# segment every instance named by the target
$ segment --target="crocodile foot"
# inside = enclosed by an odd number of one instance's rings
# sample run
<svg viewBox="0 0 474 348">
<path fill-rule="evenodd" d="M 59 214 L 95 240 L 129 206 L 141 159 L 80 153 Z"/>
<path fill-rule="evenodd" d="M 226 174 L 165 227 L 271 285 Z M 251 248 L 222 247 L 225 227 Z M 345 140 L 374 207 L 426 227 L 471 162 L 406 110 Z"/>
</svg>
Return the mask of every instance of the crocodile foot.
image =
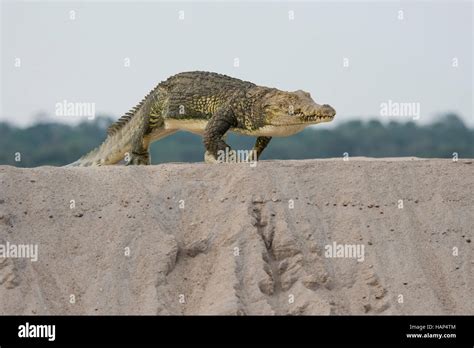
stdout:
<svg viewBox="0 0 474 348">
<path fill-rule="evenodd" d="M 151 164 L 150 160 L 150 156 L 148 152 L 146 153 L 139 154 L 135 153 L 132 153 L 130 157 L 130 159 L 126 165 L 149 165 Z"/>
<path fill-rule="evenodd" d="M 210 151 L 206 151 L 204 157 L 205 164 L 206 163 L 210 163 L 215 164 L 220 162 L 215 158 L 216 157 L 209 152 Z"/>
</svg>

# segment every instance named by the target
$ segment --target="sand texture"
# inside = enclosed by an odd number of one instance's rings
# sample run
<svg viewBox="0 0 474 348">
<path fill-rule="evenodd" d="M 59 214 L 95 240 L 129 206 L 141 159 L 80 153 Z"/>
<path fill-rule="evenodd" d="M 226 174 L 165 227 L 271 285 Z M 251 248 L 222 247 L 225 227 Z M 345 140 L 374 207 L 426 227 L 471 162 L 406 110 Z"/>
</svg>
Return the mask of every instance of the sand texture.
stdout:
<svg viewBox="0 0 474 348">
<path fill-rule="evenodd" d="M 290 161 L 261 161 L 254 169 L 246 164 L 193 164 L 175 163 L 153 166 L 82 168 L 41 167 L 29 169 L 0 166 L 0 244 L 38 245 L 38 259 L 0 257 L 0 314 L 267 314 L 271 315 L 302 314 L 474 314 L 474 258 L 472 241 L 474 222 L 474 165 L 472 160 L 444 160 L 351 158 L 348 162 L 341 159 Z M 357 245 L 364 248 L 364 257 L 328 257 L 326 245 Z"/>
</svg>

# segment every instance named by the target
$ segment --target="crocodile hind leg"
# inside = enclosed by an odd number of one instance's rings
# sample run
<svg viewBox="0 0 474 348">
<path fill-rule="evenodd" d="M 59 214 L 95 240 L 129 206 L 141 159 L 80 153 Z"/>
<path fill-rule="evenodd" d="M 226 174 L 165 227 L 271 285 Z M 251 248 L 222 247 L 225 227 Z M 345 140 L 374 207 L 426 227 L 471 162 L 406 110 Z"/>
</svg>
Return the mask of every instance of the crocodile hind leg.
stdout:
<svg viewBox="0 0 474 348">
<path fill-rule="evenodd" d="M 126 165 L 150 165 L 151 163 L 149 150 L 148 148 L 140 147 L 142 148 L 135 147 L 129 156 L 129 160 Z"/>
<path fill-rule="evenodd" d="M 231 151 L 230 147 L 223 139 L 226 133 L 231 127 L 235 125 L 235 120 L 229 108 L 225 107 L 218 111 L 209 121 L 205 130 L 203 140 L 206 150 L 205 156 L 204 158 L 206 163 L 217 163 L 221 151 Z"/>
<path fill-rule="evenodd" d="M 130 159 L 127 163 L 126 165 L 149 165 L 151 164 L 149 150 L 144 148 L 143 152 L 132 151 L 130 155 Z"/>
<path fill-rule="evenodd" d="M 148 117 L 143 117 L 143 121 L 140 125 L 132 139 L 131 146 L 131 152 L 129 155 L 129 159 L 126 165 L 150 165 L 151 162 L 150 159 L 148 135 L 149 124 Z"/>
<path fill-rule="evenodd" d="M 269 143 L 271 141 L 272 137 L 260 136 L 261 137 L 257 137 L 256 142 L 253 148 L 253 151 L 255 151 L 257 161 L 260 157 L 260 156 Z"/>
</svg>

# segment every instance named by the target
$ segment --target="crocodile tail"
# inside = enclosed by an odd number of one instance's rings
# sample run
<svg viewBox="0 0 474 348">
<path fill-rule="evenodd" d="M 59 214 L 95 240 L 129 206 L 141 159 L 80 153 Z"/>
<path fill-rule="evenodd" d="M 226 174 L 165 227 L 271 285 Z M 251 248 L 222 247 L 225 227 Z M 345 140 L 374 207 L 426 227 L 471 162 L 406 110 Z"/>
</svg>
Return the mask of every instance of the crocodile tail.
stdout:
<svg viewBox="0 0 474 348">
<path fill-rule="evenodd" d="M 98 166 L 114 164 L 124 159 L 126 152 L 130 151 L 131 138 L 133 133 L 129 127 L 124 127 L 121 132 L 117 132 L 113 135 L 109 135 L 102 144 L 77 160 L 65 166 L 66 167 L 79 167 Z"/>
<path fill-rule="evenodd" d="M 103 155 L 105 155 L 104 146 L 105 144 L 109 143 L 110 140 L 107 138 L 100 146 L 94 149 L 87 154 L 83 156 L 77 160 L 71 163 L 64 166 L 65 167 L 81 167 L 96 166 L 100 166 L 106 164 L 102 157 L 107 157 Z"/>
<path fill-rule="evenodd" d="M 122 123 L 119 128 L 115 125 L 112 125 L 108 132 L 108 136 L 102 144 L 87 154 L 76 161 L 65 166 L 67 167 L 79 167 L 98 166 L 116 164 L 125 158 L 125 154 L 131 151 L 131 146 L 133 138 L 139 131 L 143 127 L 142 123 L 147 121 L 147 110 L 144 104 L 143 107 L 135 111 L 135 112 L 126 122 L 120 121 Z"/>
<path fill-rule="evenodd" d="M 131 151 L 132 138 L 142 129 L 142 123 L 147 122 L 151 104 L 153 101 L 152 95 L 156 93 L 160 86 L 159 83 L 155 88 L 148 93 L 138 104 L 107 129 L 108 135 L 104 142 L 98 147 L 76 161 L 64 166 L 67 167 L 77 167 L 98 166 L 114 164 L 123 160 L 126 153 Z"/>
</svg>

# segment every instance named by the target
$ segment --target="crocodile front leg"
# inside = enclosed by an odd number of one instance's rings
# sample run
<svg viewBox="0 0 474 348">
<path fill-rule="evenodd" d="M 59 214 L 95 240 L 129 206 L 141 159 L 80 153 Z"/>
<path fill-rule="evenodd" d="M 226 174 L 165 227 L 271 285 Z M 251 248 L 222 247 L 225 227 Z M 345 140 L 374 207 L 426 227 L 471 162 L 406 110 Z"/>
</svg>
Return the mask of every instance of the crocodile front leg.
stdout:
<svg viewBox="0 0 474 348">
<path fill-rule="evenodd" d="M 256 142 L 252 150 L 256 152 L 257 161 L 260 157 L 260 156 L 269 143 L 271 141 L 272 137 L 261 136 L 256 139 Z"/>
<path fill-rule="evenodd" d="M 214 115 L 209 121 L 205 129 L 203 140 L 206 149 L 206 153 L 204 158 L 206 163 L 217 163 L 218 151 L 226 151 L 226 147 L 230 151 L 230 147 L 223 139 L 227 131 L 236 124 L 234 116 L 230 108 L 229 107 L 225 107 L 214 114 Z"/>
</svg>

